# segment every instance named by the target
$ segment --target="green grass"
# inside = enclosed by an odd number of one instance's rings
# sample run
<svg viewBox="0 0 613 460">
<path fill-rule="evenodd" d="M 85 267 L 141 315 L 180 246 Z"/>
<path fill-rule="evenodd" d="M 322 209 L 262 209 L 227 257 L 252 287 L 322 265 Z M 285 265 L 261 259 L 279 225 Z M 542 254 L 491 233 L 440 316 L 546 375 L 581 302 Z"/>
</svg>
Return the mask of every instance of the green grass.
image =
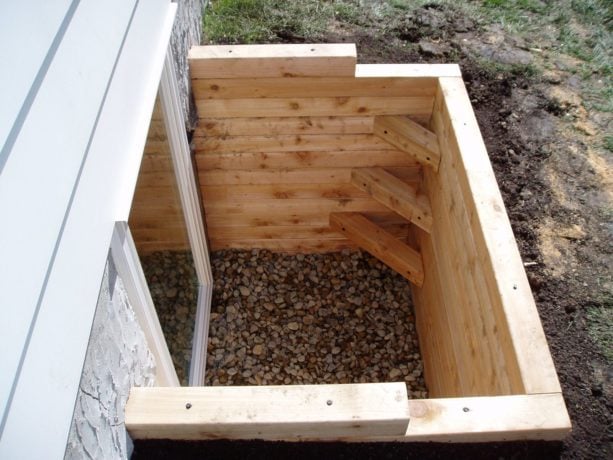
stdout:
<svg viewBox="0 0 613 460">
<path fill-rule="evenodd" d="M 298 37 L 311 40 L 319 38 L 324 34 L 328 25 L 334 14 L 334 3 L 315 0 L 288 1 L 280 0 L 211 0 L 209 8 L 205 11 L 204 24 L 204 38 L 207 43 L 263 43 L 280 41 L 285 38 Z"/>
<path fill-rule="evenodd" d="M 385 36 L 397 22 L 425 4 L 443 4 L 454 9 L 455 13 L 467 16 L 480 25 L 499 24 L 511 34 L 523 38 L 528 46 L 536 48 L 545 47 L 554 62 L 557 57 L 568 55 L 580 60 L 580 64 L 569 70 L 580 76 L 585 83 L 583 88 L 586 108 L 613 113 L 613 7 L 611 0 L 558 0 L 552 1 L 530 0 L 302 0 L 211 0 L 204 19 L 204 38 L 206 43 L 270 43 L 286 41 L 318 41 L 323 39 L 330 25 L 335 21 L 368 29 L 374 34 Z M 505 72 L 530 77 L 539 74 L 537 67 L 511 68 L 484 63 L 487 68 L 497 73 Z M 592 85 L 593 76 L 602 81 L 601 85 Z"/>
<path fill-rule="evenodd" d="M 604 146 L 609 152 L 613 153 L 613 135 L 606 135 L 604 139 Z"/>
<path fill-rule="evenodd" d="M 590 307 L 587 312 L 589 332 L 591 337 L 609 362 L 613 363 L 613 298 L 609 298 L 609 300 L 598 306 Z"/>
</svg>

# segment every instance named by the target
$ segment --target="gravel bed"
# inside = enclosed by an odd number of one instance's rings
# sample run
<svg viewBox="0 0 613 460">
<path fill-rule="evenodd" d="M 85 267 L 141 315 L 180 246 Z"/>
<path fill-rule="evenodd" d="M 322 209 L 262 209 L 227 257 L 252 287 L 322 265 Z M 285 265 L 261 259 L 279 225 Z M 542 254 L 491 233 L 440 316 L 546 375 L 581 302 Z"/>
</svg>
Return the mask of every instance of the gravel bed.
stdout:
<svg viewBox="0 0 613 460">
<path fill-rule="evenodd" d="M 409 285 L 406 280 L 366 253 L 346 251 L 336 253 L 301 255 L 278 254 L 263 250 L 235 251 L 212 252 L 211 259 L 215 279 L 207 357 L 206 385 L 316 384 L 405 381 L 411 398 L 427 398 L 415 325 Z"/>
<path fill-rule="evenodd" d="M 149 254 L 140 258 L 153 300 L 161 325 L 177 374 L 182 385 L 187 385 L 192 351 L 192 343 L 198 295 L 198 282 L 191 253 L 187 252 L 164 251 Z"/>
</svg>

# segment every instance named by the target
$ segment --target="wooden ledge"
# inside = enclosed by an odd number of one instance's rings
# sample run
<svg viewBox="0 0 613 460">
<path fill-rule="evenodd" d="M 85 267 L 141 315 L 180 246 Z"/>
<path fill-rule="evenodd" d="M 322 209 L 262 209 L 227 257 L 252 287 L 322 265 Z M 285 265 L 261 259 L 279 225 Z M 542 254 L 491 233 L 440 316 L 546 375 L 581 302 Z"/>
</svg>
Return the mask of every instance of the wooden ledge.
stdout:
<svg viewBox="0 0 613 460">
<path fill-rule="evenodd" d="M 357 55 L 355 44 L 273 44 L 271 45 L 237 45 L 203 46 L 193 47 L 189 53 L 189 61 L 192 78 L 253 78 L 276 77 L 320 77 L 341 76 L 354 77 Z"/>
<path fill-rule="evenodd" d="M 437 172 L 440 161 L 440 154 L 437 135 L 405 116 L 375 116 L 373 132 L 382 139 L 401 150 L 408 153 L 421 163 L 432 168 Z"/>
<path fill-rule="evenodd" d="M 287 439 L 298 440 L 308 438 L 327 439 L 354 438 L 374 436 L 404 436 L 409 422 L 409 407 L 405 383 L 368 383 L 361 384 L 224 387 L 132 388 L 126 408 L 125 424 L 133 439 Z"/>
<path fill-rule="evenodd" d="M 366 192 L 379 202 L 407 219 L 430 234 L 432 227 L 432 217 L 428 198 L 424 195 L 418 195 L 415 187 L 407 183 L 386 171 L 382 168 L 359 168 L 351 170 L 352 184 L 358 188 Z"/>
<path fill-rule="evenodd" d="M 355 212 L 330 213 L 330 226 L 335 230 L 343 234 L 349 239 L 396 271 L 410 281 L 420 287 L 423 283 L 424 275 L 421 255 L 406 244 L 400 241 L 391 234 L 359 213 Z"/>
</svg>

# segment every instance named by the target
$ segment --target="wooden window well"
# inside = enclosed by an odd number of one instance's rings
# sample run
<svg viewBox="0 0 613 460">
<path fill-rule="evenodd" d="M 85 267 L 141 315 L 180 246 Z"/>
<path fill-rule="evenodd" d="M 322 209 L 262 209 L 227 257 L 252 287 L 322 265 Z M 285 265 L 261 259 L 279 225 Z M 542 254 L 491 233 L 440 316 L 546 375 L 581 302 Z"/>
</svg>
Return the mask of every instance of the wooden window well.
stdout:
<svg viewBox="0 0 613 460">
<path fill-rule="evenodd" d="M 429 399 L 408 399 L 404 383 L 231 387 L 133 388 L 126 409 L 126 425 L 133 438 L 389 441 L 483 441 L 527 439 L 561 439 L 570 431 L 570 423 L 552 360 L 513 234 L 458 65 L 356 64 L 355 45 L 298 45 L 197 46 L 190 53 L 192 83 L 201 122 L 193 141 L 210 248 L 262 248 L 290 252 L 319 252 L 359 247 L 369 252 L 410 281 Z M 389 230 L 403 225 L 404 233 Z"/>
</svg>

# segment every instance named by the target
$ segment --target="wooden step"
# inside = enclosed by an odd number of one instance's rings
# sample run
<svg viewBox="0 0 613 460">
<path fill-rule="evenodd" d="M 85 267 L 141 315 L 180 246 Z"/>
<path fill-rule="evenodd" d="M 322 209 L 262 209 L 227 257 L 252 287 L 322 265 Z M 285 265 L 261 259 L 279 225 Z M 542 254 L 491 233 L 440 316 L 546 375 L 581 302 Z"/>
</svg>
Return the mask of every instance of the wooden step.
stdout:
<svg viewBox="0 0 613 460">
<path fill-rule="evenodd" d="M 419 195 L 415 187 L 405 182 L 381 168 L 376 167 L 374 168 L 363 168 L 353 169 L 351 174 L 352 184 L 371 195 L 373 198 L 429 233 L 431 232 L 432 226 L 432 219 L 429 201 L 425 195 Z"/>
<path fill-rule="evenodd" d="M 408 153 L 415 157 L 419 162 L 432 168 L 437 172 L 440 161 L 440 154 L 437 135 L 405 116 L 391 115 L 384 115 L 375 117 L 373 133 L 399 149 Z"/>
<path fill-rule="evenodd" d="M 379 259 L 391 268 L 416 285 L 422 287 L 424 275 L 421 254 L 399 240 L 379 226 L 375 224 L 359 213 L 354 212 L 330 213 L 330 226 L 335 230 L 343 234 L 360 247 Z"/>
</svg>

